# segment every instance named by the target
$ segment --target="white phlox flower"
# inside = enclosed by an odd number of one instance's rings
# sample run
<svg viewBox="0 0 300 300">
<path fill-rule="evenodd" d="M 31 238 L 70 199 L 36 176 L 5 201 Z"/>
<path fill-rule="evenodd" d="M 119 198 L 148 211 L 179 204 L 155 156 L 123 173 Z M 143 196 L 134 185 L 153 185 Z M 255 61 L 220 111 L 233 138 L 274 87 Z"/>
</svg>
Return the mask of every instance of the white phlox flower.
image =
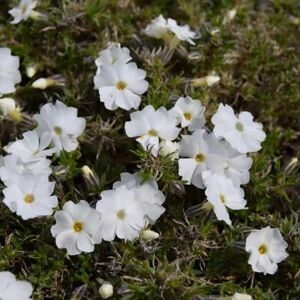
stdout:
<svg viewBox="0 0 300 300">
<path fill-rule="evenodd" d="M 55 184 L 54 182 L 49 182 L 47 176 L 24 175 L 15 183 L 10 184 L 3 190 L 4 198 L 3 203 L 13 212 L 22 217 L 23 220 L 38 217 L 52 215 L 53 211 L 53 208 L 57 206 L 58 202 L 56 196 L 52 196 Z"/>
<path fill-rule="evenodd" d="M 284 260 L 288 257 L 288 253 L 286 252 L 287 244 L 282 237 L 279 229 L 268 226 L 262 229 L 253 231 L 249 235 L 246 240 L 246 251 L 251 253 L 248 262 L 251 265 L 254 272 L 264 273 L 264 275 L 269 274 L 274 274 L 278 268 L 277 264 Z"/>
<path fill-rule="evenodd" d="M 168 30 L 167 21 L 162 15 L 159 15 L 159 16 L 152 20 L 151 21 L 144 30 L 144 33 L 149 36 L 158 39 L 163 39 L 167 38 L 168 34 Z"/>
<path fill-rule="evenodd" d="M 51 155 L 55 152 L 55 148 L 47 149 L 51 139 L 51 136 L 49 132 L 43 132 L 40 137 L 37 132 L 38 131 L 33 131 L 28 131 L 23 134 L 23 139 L 17 140 L 9 144 L 7 148 L 7 152 L 11 154 L 19 157 L 23 163 L 33 162 L 41 160 Z"/>
<path fill-rule="evenodd" d="M 94 251 L 95 245 L 101 243 L 102 239 L 99 231 L 101 215 L 85 201 L 83 200 L 76 204 L 71 201 L 66 202 L 63 207 L 63 209 L 55 213 L 54 217 L 57 223 L 51 227 L 52 236 L 56 238 L 56 244 L 59 249 L 66 249 L 69 255 L 77 255 L 83 252 L 89 253 Z"/>
<path fill-rule="evenodd" d="M 37 1 L 31 0 L 20 0 L 20 1 L 19 5 L 14 8 L 10 10 L 9 9 L 9 14 L 11 14 L 14 18 L 13 22 L 12 20 L 11 23 L 12 24 L 17 24 L 21 22 L 23 20 L 27 20 L 30 16 L 33 10 L 36 6 L 37 5 Z"/>
<path fill-rule="evenodd" d="M 132 60 L 132 58 L 130 55 L 130 51 L 127 47 L 123 47 L 118 43 L 113 43 L 110 45 L 105 49 L 99 52 L 97 59 L 96 58 L 95 63 L 98 69 L 97 70 L 97 75 L 101 73 L 101 66 L 107 64 L 125 64 Z"/>
<path fill-rule="evenodd" d="M 214 174 L 209 171 L 203 173 L 203 177 L 205 185 L 206 185 L 205 194 L 207 196 L 207 200 L 213 205 L 213 208 L 218 220 L 224 220 L 228 225 L 232 225 L 227 208 L 234 210 L 240 210 L 245 208 L 247 202 L 244 198 L 244 191 L 240 188 L 234 185 L 232 181 L 223 175 L 218 174 Z"/>
<path fill-rule="evenodd" d="M 231 147 L 229 143 L 224 140 L 220 140 L 216 139 L 215 135 L 213 133 L 208 135 L 209 143 L 212 150 L 219 158 L 219 163 L 214 165 L 212 169 L 213 172 L 223 174 L 228 178 L 232 180 L 235 185 L 238 186 L 248 183 L 250 179 L 250 175 L 249 171 L 252 165 L 253 161 L 251 157 L 247 157 L 246 154 L 242 154 L 237 151 Z"/>
<path fill-rule="evenodd" d="M 192 31 L 188 25 L 178 25 L 176 21 L 170 18 L 166 19 L 161 15 L 159 15 L 159 16 L 152 20 L 147 26 L 144 31 L 146 35 L 158 39 L 162 39 L 166 41 L 170 41 L 173 37 L 175 37 L 179 40 L 184 41 L 186 41 L 193 45 L 195 44 L 193 40 L 196 36 L 196 33 Z"/>
<path fill-rule="evenodd" d="M 86 124 L 85 119 L 77 116 L 78 110 L 73 107 L 68 107 L 63 103 L 57 100 L 55 104 L 49 103 L 45 104 L 41 109 L 39 114 L 34 114 L 33 119 L 37 121 L 38 125 L 36 129 L 40 136 L 47 133 L 51 135 L 49 141 L 51 143 L 51 147 L 54 147 L 57 155 L 63 150 L 67 152 L 71 152 L 77 149 L 78 145 L 77 139 L 83 132 L 85 128 Z"/>
<path fill-rule="evenodd" d="M 170 114 L 175 116 L 179 125 L 180 123 L 182 128 L 188 127 L 189 131 L 194 131 L 203 128 L 203 127 L 205 123 L 205 117 L 204 115 L 205 111 L 205 107 L 202 106 L 200 101 L 199 100 L 195 100 L 188 96 L 186 97 L 180 97 L 177 101 L 174 106 L 169 112 Z"/>
<path fill-rule="evenodd" d="M 152 154 L 157 155 L 159 148 L 159 139 L 172 140 L 176 139 L 180 130 L 176 125 L 177 121 L 175 117 L 170 115 L 166 109 L 163 106 L 156 110 L 151 105 L 147 105 L 143 110 L 134 112 L 130 114 L 131 121 L 125 122 L 125 130 L 128 137 L 137 137 L 137 141 L 142 145 L 145 150 L 152 149 Z"/>
<path fill-rule="evenodd" d="M 246 294 L 236 293 L 232 296 L 232 300 L 253 300 L 252 296 Z"/>
<path fill-rule="evenodd" d="M 0 100 L 0 109 L 1 113 L 3 116 L 7 116 L 8 115 L 16 110 L 16 103 L 14 99 L 10 98 L 3 98 L 1 99 Z"/>
<path fill-rule="evenodd" d="M 102 238 L 107 241 L 111 241 L 115 239 L 116 235 L 119 239 L 132 240 L 138 237 L 140 231 L 145 225 L 145 214 L 142 203 L 137 200 L 136 188 L 128 189 L 126 185 L 122 185 L 112 190 L 108 190 L 101 193 L 101 199 L 97 203 L 96 208 L 101 214 L 101 225 L 100 230 Z"/>
<path fill-rule="evenodd" d="M 20 63 L 19 61 L 19 57 L 11 55 L 11 50 L 8 48 L 4 48 L 0 47 L 0 95 L 7 94 L 15 92 L 15 86 L 16 84 L 21 82 L 21 74 L 19 71 L 19 67 Z"/>
<path fill-rule="evenodd" d="M 199 188 L 204 188 L 202 174 L 204 171 L 218 168 L 222 160 L 222 158 L 214 152 L 211 146 L 209 136 L 205 130 L 198 130 L 194 131 L 192 135 L 182 135 L 182 139 L 179 143 L 179 154 L 181 158 L 178 160 L 179 168 L 179 175 L 182 176 L 182 180 L 186 180 L 187 184 L 191 184 Z"/>
<path fill-rule="evenodd" d="M 213 131 L 217 138 L 224 138 L 233 148 L 237 149 L 240 153 L 255 152 L 261 149 L 261 143 L 265 140 L 266 136 L 261 123 L 254 122 L 252 114 L 248 112 L 241 112 L 237 117 L 234 113 L 233 109 L 228 105 L 224 105 L 221 103 L 217 111 L 212 118 L 212 122 L 215 126 Z"/>
<path fill-rule="evenodd" d="M 110 110 L 114 110 L 119 107 L 126 110 L 130 110 L 132 108 L 136 109 L 139 107 L 141 100 L 141 95 L 147 91 L 149 83 L 145 79 L 147 73 L 143 70 L 138 68 L 134 62 L 124 64 L 105 64 L 101 66 L 101 72 L 93 78 L 96 87 L 99 91 L 100 101 L 104 103 L 105 107 Z"/>
<path fill-rule="evenodd" d="M 52 169 L 50 167 L 51 161 L 47 159 L 42 159 L 35 161 L 24 163 L 18 156 L 14 155 L 8 155 L 3 158 L 3 164 L 0 168 L 0 177 L 3 182 L 7 185 L 13 184 L 18 182 L 20 178 L 25 175 L 33 175 L 48 176 L 52 173 Z"/>
<path fill-rule="evenodd" d="M 6 271 L 2 271 L 1 273 L 0 271 L 0 299 L 3 300 L 30 300 L 33 291 L 33 287 L 32 286 L 29 282 L 16 279 L 15 275 L 10 272 Z"/>
<path fill-rule="evenodd" d="M 192 40 L 196 37 L 196 33 L 190 29 L 189 25 L 178 25 L 176 20 L 169 18 L 168 17 L 167 23 L 168 29 L 176 36 L 178 40 L 185 41 L 189 42 L 191 45 L 195 45 L 195 42 Z"/>
<path fill-rule="evenodd" d="M 157 183 L 154 178 L 151 177 L 144 181 L 142 177 L 137 173 L 132 174 L 128 173 L 121 173 L 120 178 L 121 176 L 121 181 L 115 182 L 113 186 L 114 189 L 124 185 L 129 189 L 135 189 L 136 200 L 140 203 L 145 215 L 145 224 L 149 223 L 154 224 L 159 217 L 164 213 L 165 209 L 162 205 L 165 201 L 165 197 L 163 193 L 158 189 Z"/>
</svg>

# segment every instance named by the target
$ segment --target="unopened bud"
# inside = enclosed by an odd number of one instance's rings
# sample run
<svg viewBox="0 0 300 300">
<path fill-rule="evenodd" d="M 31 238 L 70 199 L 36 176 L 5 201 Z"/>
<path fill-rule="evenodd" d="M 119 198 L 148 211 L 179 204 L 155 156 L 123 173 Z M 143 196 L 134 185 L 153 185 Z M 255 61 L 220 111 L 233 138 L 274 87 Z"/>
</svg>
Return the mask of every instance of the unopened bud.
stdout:
<svg viewBox="0 0 300 300">
<path fill-rule="evenodd" d="M 229 10 L 226 14 L 223 20 L 223 25 L 230 23 L 235 17 L 236 16 L 237 10 L 235 9 L 231 9 L 233 10 Z"/>
<path fill-rule="evenodd" d="M 41 21 L 39 20 L 46 21 L 48 20 L 48 16 L 45 14 L 38 12 L 34 10 L 33 9 L 30 13 L 29 17 L 34 20 L 37 21 Z"/>
<path fill-rule="evenodd" d="M 232 296 L 232 300 L 251 300 L 253 299 L 252 296 L 246 294 L 236 293 Z"/>
<path fill-rule="evenodd" d="M 207 75 L 209 76 L 198 78 L 197 78 L 191 80 L 191 85 L 195 87 L 204 86 L 210 86 L 214 85 L 220 81 L 220 77 L 215 75 Z"/>
<path fill-rule="evenodd" d="M 99 179 L 97 175 L 95 173 L 89 166 L 86 165 L 82 167 L 82 173 L 85 180 L 88 185 L 93 186 L 99 186 Z"/>
<path fill-rule="evenodd" d="M 55 76 L 46 78 L 40 78 L 36 80 L 32 83 L 32 87 L 43 90 L 49 87 L 58 86 L 63 86 L 65 85 L 65 81 L 62 76 L 58 75 Z"/>
<path fill-rule="evenodd" d="M 112 284 L 108 282 L 109 283 L 104 283 L 99 289 L 99 293 L 102 298 L 103 299 L 107 299 L 113 295 L 113 288 Z"/>
<path fill-rule="evenodd" d="M 7 116 L 17 123 L 21 121 L 22 119 L 22 114 L 20 108 L 16 107 L 16 103 L 14 99 L 10 98 L 3 98 L 1 99 L 0 100 L 0 109 L 1 113 L 5 116 Z"/>
<path fill-rule="evenodd" d="M 165 140 L 160 143 L 160 147 L 159 154 L 164 157 L 166 157 L 168 156 L 172 161 L 178 159 L 179 157 L 179 148 L 178 143 L 167 140 Z"/>
<path fill-rule="evenodd" d="M 30 78 L 32 78 L 37 72 L 37 66 L 34 64 L 29 64 L 31 65 L 27 65 L 26 68 L 26 75 Z"/>
<path fill-rule="evenodd" d="M 149 241 L 159 238 L 159 233 L 156 232 L 148 229 L 144 230 L 142 230 L 140 234 L 140 238 L 144 240 Z"/>
</svg>

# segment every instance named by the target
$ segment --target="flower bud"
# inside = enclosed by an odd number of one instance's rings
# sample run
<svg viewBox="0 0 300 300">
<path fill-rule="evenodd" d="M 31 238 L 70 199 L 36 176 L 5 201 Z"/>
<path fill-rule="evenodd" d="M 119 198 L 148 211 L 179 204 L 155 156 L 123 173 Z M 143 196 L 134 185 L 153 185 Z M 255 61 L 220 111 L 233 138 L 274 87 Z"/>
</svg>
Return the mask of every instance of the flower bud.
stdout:
<svg viewBox="0 0 300 300">
<path fill-rule="evenodd" d="M 148 229 L 144 229 L 146 230 L 142 230 L 140 234 L 140 238 L 144 240 L 149 241 L 159 238 L 160 234 L 156 232 Z"/>
<path fill-rule="evenodd" d="M 179 158 L 179 152 L 178 145 L 176 142 L 168 141 L 170 140 L 165 140 L 160 143 L 160 147 L 159 154 L 164 157 L 169 156 L 169 158 L 173 161 Z"/>
<path fill-rule="evenodd" d="M 38 21 L 46 21 L 48 20 L 48 16 L 45 14 L 38 12 L 34 10 L 33 9 L 30 13 L 29 17 L 33 20 Z"/>
<path fill-rule="evenodd" d="M 107 299 L 113 295 L 113 288 L 112 284 L 108 282 L 109 283 L 104 283 L 99 289 L 99 293 L 102 298 L 103 299 Z"/>
<path fill-rule="evenodd" d="M 232 298 L 232 300 L 251 300 L 253 299 L 250 295 L 238 293 L 235 293 Z"/>
<path fill-rule="evenodd" d="M 46 78 L 40 78 L 36 80 L 32 83 L 32 87 L 43 90 L 49 87 L 58 86 L 63 86 L 65 85 L 65 81 L 63 77 L 59 75 L 55 75 L 57 76 L 54 76 Z"/>
<path fill-rule="evenodd" d="M 204 86 L 209 86 L 209 87 L 219 82 L 220 81 L 220 77 L 215 75 L 207 75 L 209 76 L 198 78 L 192 79 L 191 81 L 191 85 L 195 87 Z"/>
<path fill-rule="evenodd" d="M 7 116 L 17 123 L 21 121 L 22 119 L 22 115 L 20 109 L 17 107 L 16 106 L 15 100 L 11 98 L 4 98 L 0 99 L 0 110 L 4 116 Z"/>
<path fill-rule="evenodd" d="M 230 23 L 234 18 L 236 16 L 237 10 L 235 9 L 231 9 L 233 10 L 229 10 L 226 14 L 223 20 L 223 25 Z"/>
<path fill-rule="evenodd" d="M 87 184 L 87 185 L 94 186 L 99 186 L 99 179 L 97 175 L 95 173 L 89 166 L 85 165 L 86 166 L 83 166 L 81 170 L 84 178 Z"/>
<path fill-rule="evenodd" d="M 16 109 L 16 104 L 14 99 L 10 98 L 4 98 L 0 99 L 0 109 L 3 115 L 6 116 L 10 113 Z"/>
<path fill-rule="evenodd" d="M 26 66 L 26 73 L 27 77 L 32 78 L 37 72 L 37 66 L 34 64 L 30 64 Z"/>
</svg>

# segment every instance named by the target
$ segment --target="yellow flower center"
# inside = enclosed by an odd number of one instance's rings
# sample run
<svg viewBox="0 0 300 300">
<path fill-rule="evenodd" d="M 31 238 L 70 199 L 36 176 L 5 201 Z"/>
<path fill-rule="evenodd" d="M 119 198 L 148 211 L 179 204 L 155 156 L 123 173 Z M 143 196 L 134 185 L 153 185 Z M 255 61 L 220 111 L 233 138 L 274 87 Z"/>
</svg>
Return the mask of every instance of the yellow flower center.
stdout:
<svg viewBox="0 0 300 300">
<path fill-rule="evenodd" d="M 117 214 L 118 219 L 123 220 L 125 217 L 125 211 L 122 209 L 118 211 Z"/>
<path fill-rule="evenodd" d="M 148 131 L 148 136 L 153 137 L 158 135 L 157 131 L 156 131 L 152 129 Z"/>
<path fill-rule="evenodd" d="M 202 153 L 198 153 L 195 157 L 196 162 L 201 163 L 205 161 L 205 157 Z"/>
<path fill-rule="evenodd" d="M 61 135 L 62 133 L 62 129 L 60 127 L 56 126 L 55 125 L 54 129 L 53 129 L 56 135 Z"/>
<path fill-rule="evenodd" d="M 34 195 L 30 194 L 27 194 L 24 198 L 25 203 L 29 204 L 33 202 L 34 200 Z"/>
<path fill-rule="evenodd" d="M 23 4 L 21 8 L 22 15 L 23 14 L 25 14 L 27 9 L 27 4 Z"/>
<path fill-rule="evenodd" d="M 225 196 L 226 195 L 222 194 L 220 196 L 220 200 L 224 205 L 225 203 Z"/>
<path fill-rule="evenodd" d="M 74 222 L 73 229 L 75 232 L 78 232 L 82 231 L 83 227 L 83 224 L 80 222 L 76 222 L 75 224 Z"/>
<path fill-rule="evenodd" d="M 258 252 L 262 255 L 263 255 L 267 252 L 267 248 L 266 245 L 262 244 L 258 249 Z"/>
<path fill-rule="evenodd" d="M 236 125 L 236 129 L 241 132 L 244 130 L 244 127 L 242 123 L 241 122 L 237 122 Z"/>
<path fill-rule="evenodd" d="M 121 81 L 119 81 L 118 83 L 117 81 L 116 88 L 119 90 L 124 90 L 126 88 L 127 84 L 125 82 Z"/>
<path fill-rule="evenodd" d="M 187 112 L 185 113 L 184 114 L 184 118 L 188 121 L 189 121 L 193 118 L 192 117 L 191 113 Z"/>
</svg>

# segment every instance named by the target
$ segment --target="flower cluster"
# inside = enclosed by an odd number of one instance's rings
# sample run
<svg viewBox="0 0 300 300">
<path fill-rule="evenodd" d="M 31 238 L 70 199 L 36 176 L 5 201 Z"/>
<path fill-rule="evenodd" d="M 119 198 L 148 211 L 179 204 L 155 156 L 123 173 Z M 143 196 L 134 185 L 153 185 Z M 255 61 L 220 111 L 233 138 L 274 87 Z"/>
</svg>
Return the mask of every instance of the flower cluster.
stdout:
<svg viewBox="0 0 300 300">
<path fill-rule="evenodd" d="M 92 208 L 86 201 L 80 201 L 77 205 L 70 201 L 64 204 L 63 210 L 56 212 L 54 216 L 57 223 L 51 229 L 51 233 L 55 237 L 58 248 L 66 248 L 69 255 L 76 255 L 82 252 L 93 252 L 95 244 L 101 243 L 102 239 L 106 241 L 113 241 L 116 237 L 126 240 L 132 240 L 138 237 L 142 229 L 149 224 L 154 224 L 157 219 L 166 211 L 162 205 L 165 200 L 163 193 L 158 190 L 158 185 L 152 177 L 144 181 L 140 174 L 121 173 L 121 181 L 115 182 L 112 190 L 103 191 L 101 194 L 101 200 L 97 201 L 96 209 Z"/>
<path fill-rule="evenodd" d="M 100 101 L 104 103 L 105 107 L 110 110 L 114 110 L 119 107 L 125 110 L 129 110 L 132 108 L 136 109 L 139 107 L 141 100 L 141 95 L 147 91 L 148 87 L 148 83 L 145 79 L 147 73 L 143 70 L 138 68 L 134 62 L 129 62 L 132 60 L 129 49 L 125 47 L 121 48 L 120 44 L 111 44 L 108 48 L 100 52 L 98 57 L 95 62 L 97 66 L 97 73 L 94 79 L 95 86 L 99 91 Z"/>
<path fill-rule="evenodd" d="M 77 148 L 78 144 L 77 138 L 81 135 L 85 127 L 85 118 L 77 118 L 77 109 L 68 106 L 57 100 L 54 105 L 50 103 L 44 105 L 41 109 L 40 114 L 36 114 L 33 118 L 37 121 L 37 129 L 23 133 L 23 138 L 9 144 L 6 148 L 8 154 L 3 159 L 3 164 L 0 168 L 0 178 L 7 187 L 3 190 L 4 198 L 3 203 L 13 212 L 20 216 L 25 220 L 32 218 L 52 215 L 54 209 L 58 203 L 57 197 L 52 195 L 54 190 L 55 183 L 48 180 L 52 170 L 50 166 L 51 162 L 47 157 L 51 157 L 54 153 L 58 156 L 62 150 L 68 151 L 73 151 Z"/>
</svg>

